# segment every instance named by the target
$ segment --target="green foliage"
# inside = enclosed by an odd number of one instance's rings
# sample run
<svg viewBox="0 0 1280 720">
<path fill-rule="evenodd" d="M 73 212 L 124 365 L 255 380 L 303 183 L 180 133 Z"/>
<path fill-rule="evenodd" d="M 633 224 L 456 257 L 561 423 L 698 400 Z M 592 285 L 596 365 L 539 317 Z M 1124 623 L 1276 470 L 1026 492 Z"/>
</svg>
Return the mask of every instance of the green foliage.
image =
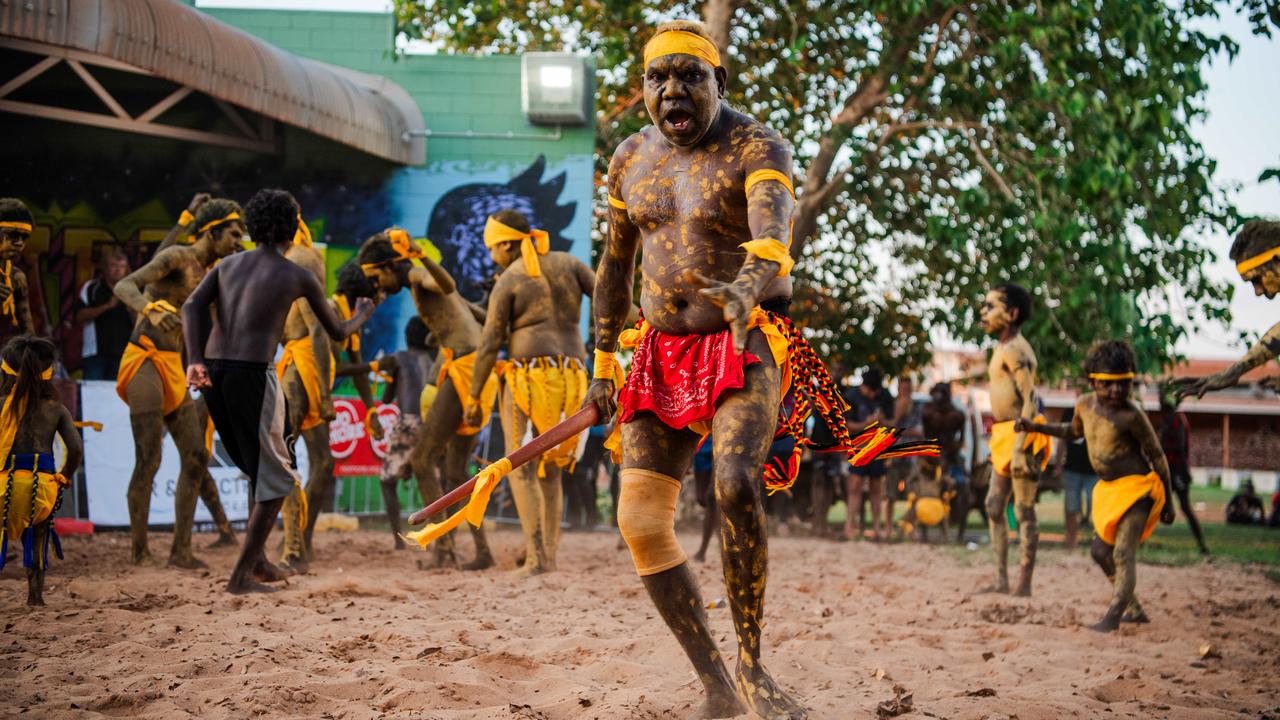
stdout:
<svg viewBox="0 0 1280 720">
<path fill-rule="evenodd" d="M 598 169 L 602 176 L 614 146 L 648 122 L 640 94 L 640 51 L 658 21 L 676 17 L 727 18 L 708 25 L 714 37 L 728 38 L 729 102 L 779 130 L 795 147 L 800 195 L 793 250 L 801 259 L 797 274 L 811 283 L 797 292 L 797 315 L 827 352 L 843 355 L 856 367 L 874 362 L 892 372 L 927 360 L 930 331 L 961 340 L 980 340 L 976 308 L 987 286 L 1010 279 L 1033 289 L 1037 313 L 1025 330 L 1048 378 L 1075 370 L 1094 338 L 1129 337 L 1146 371 L 1172 363 L 1174 343 L 1194 325 L 1227 321 L 1230 291 L 1203 272 L 1212 256 L 1195 238 L 1239 224 L 1235 210 L 1211 179 L 1215 165 L 1189 131 L 1204 112 L 1206 58 L 1237 51 L 1233 40 L 1199 30 L 1221 12 L 1245 12 L 1256 32 L 1268 34 L 1280 21 L 1275 0 L 1076 2 L 885 0 L 679 1 L 565 0 L 396 0 L 403 31 L 440 42 L 450 51 L 495 52 L 558 49 L 587 51 L 598 57 Z"/>
</svg>

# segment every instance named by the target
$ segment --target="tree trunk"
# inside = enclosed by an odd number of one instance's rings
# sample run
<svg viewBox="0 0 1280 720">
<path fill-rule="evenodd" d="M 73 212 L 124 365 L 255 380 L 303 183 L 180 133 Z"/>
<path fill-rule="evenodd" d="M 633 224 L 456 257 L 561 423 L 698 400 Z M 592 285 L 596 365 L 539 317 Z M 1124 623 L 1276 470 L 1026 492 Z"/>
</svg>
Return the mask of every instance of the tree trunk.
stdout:
<svg viewBox="0 0 1280 720">
<path fill-rule="evenodd" d="M 734 11 L 733 0 L 706 0 L 703 5 L 702 12 L 702 19 L 713 41 L 716 45 L 723 61 L 727 60 L 729 41 L 730 24 Z"/>
</svg>

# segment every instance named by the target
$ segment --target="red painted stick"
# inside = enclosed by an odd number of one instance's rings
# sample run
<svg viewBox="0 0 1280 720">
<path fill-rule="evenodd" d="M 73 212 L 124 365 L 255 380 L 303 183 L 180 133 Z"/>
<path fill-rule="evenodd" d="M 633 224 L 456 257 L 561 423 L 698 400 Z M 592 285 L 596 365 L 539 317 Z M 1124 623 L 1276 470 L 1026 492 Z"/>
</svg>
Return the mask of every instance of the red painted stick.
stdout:
<svg viewBox="0 0 1280 720">
<path fill-rule="evenodd" d="M 534 459 L 595 424 L 599 417 L 599 409 L 592 403 L 507 456 L 511 463 L 513 470 Z M 430 516 L 442 511 L 454 504 L 468 498 L 478 478 L 478 474 L 409 517 L 408 521 L 409 525 L 417 525 L 427 521 Z"/>
</svg>

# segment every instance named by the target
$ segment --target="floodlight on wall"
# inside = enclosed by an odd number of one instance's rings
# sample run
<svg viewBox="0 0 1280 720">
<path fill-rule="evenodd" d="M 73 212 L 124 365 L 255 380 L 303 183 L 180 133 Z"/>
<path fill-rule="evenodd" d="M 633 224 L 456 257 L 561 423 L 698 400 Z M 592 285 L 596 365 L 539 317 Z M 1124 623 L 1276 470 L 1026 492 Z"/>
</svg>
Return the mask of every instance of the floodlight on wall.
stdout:
<svg viewBox="0 0 1280 720">
<path fill-rule="evenodd" d="M 523 112 L 530 123 L 544 125 L 586 125 L 593 113 L 593 84 L 585 58 L 570 53 L 550 52 L 533 52 L 522 55 L 521 87 Z"/>
</svg>

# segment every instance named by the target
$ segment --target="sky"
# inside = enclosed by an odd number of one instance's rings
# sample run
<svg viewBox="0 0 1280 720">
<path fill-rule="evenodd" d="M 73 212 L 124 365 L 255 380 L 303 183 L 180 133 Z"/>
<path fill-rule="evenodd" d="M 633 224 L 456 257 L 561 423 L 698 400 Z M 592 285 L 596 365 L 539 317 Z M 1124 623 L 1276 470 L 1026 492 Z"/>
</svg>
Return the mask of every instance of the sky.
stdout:
<svg viewBox="0 0 1280 720">
<path fill-rule="evenodd" d="M 1273 39 L 1251 35 L 1247 21 L 1237 16 L 1227 16 L 1217 25 L 1205 25 L 1205 31 L 1225 31 L 1240 43 L 1240 50 L 1233 62 L 1222 56 L 1206 68 L 1208 117 L 1194 128 L 1194 135 L 1202 142 L 1209 156 L 1219 161 L 1215 180 L 1232 188 L 1229 195 L 1243 215 L 1280 219 L 1280 182 L 1273 180 L 1259 185 L 1257 178 L 1266 167 L 1280 167 L 1280 70 L 1280 30 Z M 1280 302 L 1254 296 L 1251 287 L 1243 283 L 1226 255 L 1232 239 L 1225 232 L 1200 238 L 1201 242 L 1215 252 L 1217 260 L 1210 270 L 1211 276 L 1236 288 L 1232 304 L 1233 328 L 1205 327 L 1180 344 L 1179 351 L 1194 358 L 1232 358 L 1241 355 L 1245 346 L 1238 341 L 1238 330 L 1245 329 L 1260 334 L 1280 319 Z M 389 0 L 197 0 L 197 6 L 383 12 L 391 9 Z"/>
</svg>

